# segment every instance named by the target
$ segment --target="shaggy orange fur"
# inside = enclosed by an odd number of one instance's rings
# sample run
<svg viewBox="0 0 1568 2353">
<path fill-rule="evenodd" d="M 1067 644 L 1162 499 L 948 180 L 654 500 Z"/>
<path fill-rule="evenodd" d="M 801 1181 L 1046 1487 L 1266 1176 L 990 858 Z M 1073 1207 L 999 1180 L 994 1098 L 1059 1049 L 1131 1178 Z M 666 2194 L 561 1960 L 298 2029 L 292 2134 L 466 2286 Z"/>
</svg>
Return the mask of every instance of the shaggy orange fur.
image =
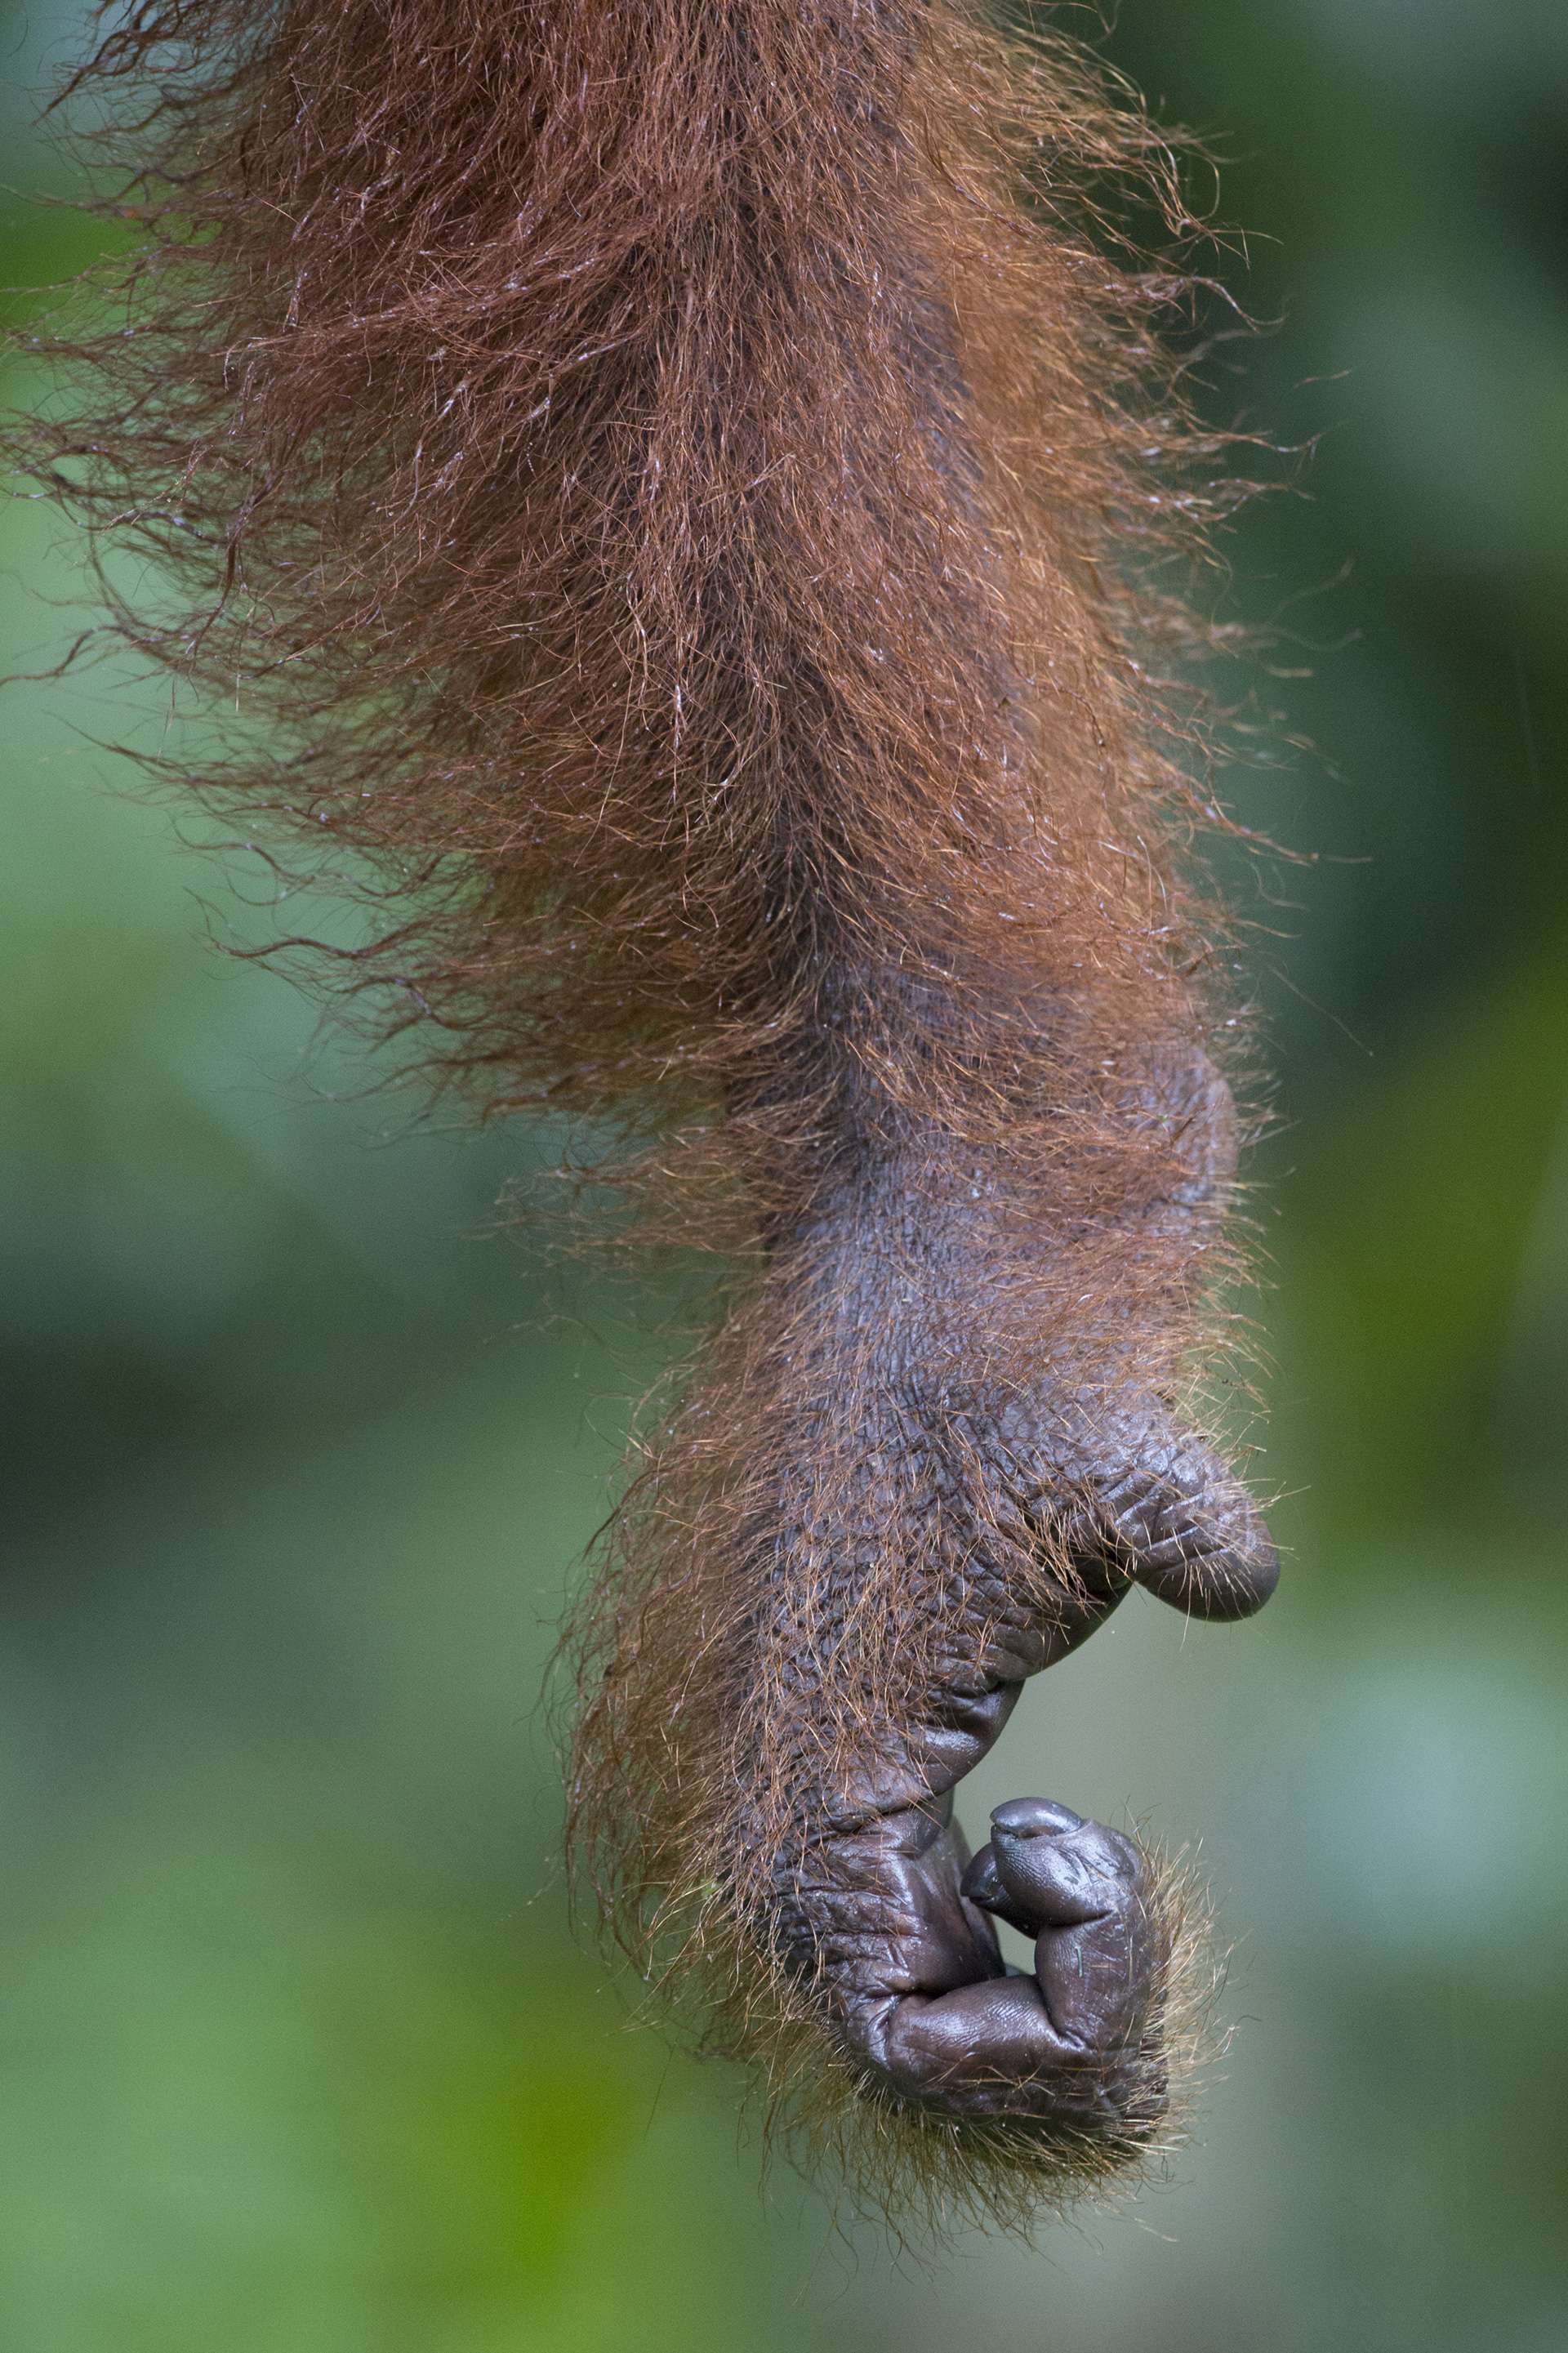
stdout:
<svg viewBox="0 0 1568 2353">
<path fill-rule="evenodd" d="M 1155 2145 L 1192 1982 L 1174 1881 L 1147 1876 L 1152 1991 L 1087 2101 L 1017 2095 L 1000 2062 L 963 2098 L 868 2055 L 821 1919 L 816 1862 L 946 1803 L 954 1725 L 1082 1637 L 1134 1575 L 1192 1608 L 1252 1607 L 1271 1575 L 1248 1505 L 1176 1413 L 1203 1364 L 1229 1166 L 1229 1101 L 1199 1041 L 1236 1029 L 1217 974 L 1222 930 L 1186 855 L 1207 808 L 1185 658 L 1210 641 L 1180 594 L 1222 490 L 1155 337 L 1184 281 L 1138 269 L 1110 226 L 1120 188 L 1184 224 L 1170 152 L 1138 111 L 1050 32 L 1007 44 L 961 0 L 141 0 L 108 21 L 72 100 L 100 102 L 133 175 L 114 200 L 147 234 L 95 337 L 52 346 L 81 396 L 26 429 L 19 459 L 88 522 L 117 633 L 227 708 L 226 754 L 191 780 L 207 799 L 374 878 L 376 935 L 342 962 L 347 982 L 496 1108 L 546 1102 L 623 1139 L 606 1166 L 656 1231 L 723 1242 L 738 1266 L 723 1321 L 646 1448 L 576 1632 L 584 1697 L 572 1781 L 576 1847 L 638 1962 L 699 2002 L 711 2042 L 754 2056 L 873 2195 L 936 2174 L 937 2194 L 1008 2218 Z M 1128 1500 L 1152 1414 L 1181 1527 Z M 128 603 L 121 548 L 152 559 Z"/>
</svg>

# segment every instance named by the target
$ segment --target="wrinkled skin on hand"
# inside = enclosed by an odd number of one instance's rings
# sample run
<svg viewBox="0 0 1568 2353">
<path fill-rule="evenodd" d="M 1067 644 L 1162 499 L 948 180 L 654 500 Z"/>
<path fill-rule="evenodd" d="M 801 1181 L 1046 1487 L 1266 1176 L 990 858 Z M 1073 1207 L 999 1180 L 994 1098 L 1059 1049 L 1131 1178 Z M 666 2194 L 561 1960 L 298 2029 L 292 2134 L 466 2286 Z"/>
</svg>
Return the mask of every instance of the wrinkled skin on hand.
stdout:
<svg viewBox="0 0 1568 2353">
<path fill-rule="evenodd" d="M 1075 1378 L 1048 1369 L 1028 1386 L 986 1380 L 987 1273 L 963 1205 L 931 1216 L 929 1195 L 896 1255 L 887 1247 L 904 1198 L 892 1170 L 857 1192 L 822 1262 L 821 1293 L 861 1356 L 841 1392 L 860 1401 L 853 1445 L 868 1465 L 861 1525 L 847 1525 L 840 1494 L 830 1535 L 803 1524 L 785 1547 L 767 1680 L 794 1715 L 791 1833 L 774 1856 L 775 1934 L 784 1966 L 826 2013 L 837 2045 L 888 2097 L 953 2118 L 1024 2120 L 1115 2139 L 1147 2137 L 1163 2103 L 1163 2079 L 1147 2038 L 1170 1958 L 1148 1859 L 1130 1839 L 1039 1797 L 997 1808 L 988 1841 L 972 1859 L 953 1811 L 954 1790 L 997 1741 L 1026 1679 L 1065 1657 L 1100 1625 L 1135 1583 L 1196 1618 L 1241 1619 L 1273 1591 L 1278 1562 L 1258 1507 L 1226 1464 L 1140 1380 L 1136 1351 Z M 868 1563 L 905 1555 L 919 1664 L 860 1725 L 858 1757 L 835 1744 L 825 1769 L 815 1716 L 833 1710 L 837 1661 L 850 1644 Z M 1152 1236 L 1196 1235 L 1231 1176 L 1235 1118 L 1223 1080 L 1196 1054 L 1152 1087 L 1147 1117 L 1173 1124 L 1185 1176 L 1143 1209 Z M 1035 1939 L 1033 1971 L 1010 1972 L 998 1949 L 997 1919 Z M 801 1602 L 799 1559 L 826 1550 L 833 1556 Z"/>
</svg>

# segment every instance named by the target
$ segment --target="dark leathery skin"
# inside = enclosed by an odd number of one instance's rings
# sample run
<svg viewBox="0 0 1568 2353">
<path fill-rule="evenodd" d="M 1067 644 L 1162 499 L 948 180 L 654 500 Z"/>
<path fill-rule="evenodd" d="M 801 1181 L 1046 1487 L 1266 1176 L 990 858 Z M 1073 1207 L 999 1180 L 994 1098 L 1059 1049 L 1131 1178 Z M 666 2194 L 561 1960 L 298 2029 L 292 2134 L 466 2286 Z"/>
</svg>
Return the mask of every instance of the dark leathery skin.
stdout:
<svg viewBox="0 0 1568 2353">
<path fill-rule="evenodd" d="M 1131 1375 L 1108 1394 L 1043 1378 L 1030 1392 L 993 1397 L 948 1380 L 945 1345 L 917 1321 L 900 1342 L 909 1303 L 847 1259 L 833 1266 L 830 1288 L 859 1326 L 889 1334 L 884 1411 L 864 1440 L 868 1458 L 892 1469 L 868 1505 L 867 1557 L 900 1509 L 918 1529 L 939 1509 L 952 1534 L 930 1606 L 941 1633 L 915 1703 L 870 1739 L 860 1767 L 805 1802 L 802 1848 L 777 1864 L 775 1930 L 785 1967 L 813 1988 L 842 2051 L 892 2097 L 956 2118 L 1016 2119 L 1114 2136 L 1149 2091 L 1148 2056 L 1138 2052 L 1163 1960 L 1148 1906 L 1147 1863 L 1131 1841 L 1044 1799 L 1018 1799 L 994 1814 L 990 1840 L 972 1860 L 953 1813 L 953 1790 L 998 1739 L 1025 1680 L 1065 1656 L 1101 1624 L 1135 1582 L 1194 1616 L 1237 1620 L 1263 1605 L 1279 1571 L 1261 1514 L 1234 1474 Z M 1198 1056 L 1151 1085 L 1157 1107 L 1175 1102 L 1190 1129 L 1182 1148 L 1192 1176 L 1146 1214 L 1191 1220 L 1229 1168 L 1229 1097 L 1205 1057 Z M 1035 1938 L 1032 1972 L 1009 1972 L 998 1950 L 996 1918 Z M 984 1514 L 963 1507 L 980 1482 Z"/>
</svg>

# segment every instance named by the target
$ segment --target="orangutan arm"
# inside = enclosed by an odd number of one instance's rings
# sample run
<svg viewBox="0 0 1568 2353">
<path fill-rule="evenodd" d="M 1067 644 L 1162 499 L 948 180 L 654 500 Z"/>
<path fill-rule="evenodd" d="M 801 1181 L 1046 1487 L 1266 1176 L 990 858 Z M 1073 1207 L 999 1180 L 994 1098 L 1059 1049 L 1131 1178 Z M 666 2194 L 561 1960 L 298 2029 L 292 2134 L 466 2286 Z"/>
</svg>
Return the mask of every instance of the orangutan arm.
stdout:
<svg viewBox="0 0 1568 2353">
<path fill-rule="evenodd" d="M 205 697 L 203 737 L 156 755 L 283 871 L 292 850 L 369 910 L 321 952 L 352 995 L 494 1109 L 540 1103 L 630 1144 L 602 1172 L 660 1236 L 730 1248 L 747 1273 L 641 1456 L 578 1627 L 584 1700 L 572 1778 L 574 1845 L 621 1942 L 841 2146 L 868 2116 L 850 2180 L 872 2193 L 903 2123 L 963 2195 L 1007 2214 L 1074 2175 L 1062 2133 L 1112 2164 L 1141 2146 L 1161 2098 L 1176 1951 L 1160 1884 L 1126 1842 L 1034 1800 L 1004 1817 L 968 1880 L 950 1797 L 999 1730 L 1019 1684 L 1087 1634 L 1133 1580 L 1200 1614 L 1240 1614 L 1266 1595 L 1273 1559 L 1253 1509 L 1181 1410 L 1210 1349 L 1233 1114 L 1203 1047 L 1227 1029 L 1223 923 L 1185 852 L 1211 807 L 1184 665 L 1208 639 L 1172 591 L 1173 567 L 1201 553 L 1211 440 L 1193 428 L 1155 332 L 1180 269 L 1146 272 L 1100 234 L 1113 184 L 1183 224 L 1166 142 L 1047 29 L 1027 50 L 1003 43 L 976 0 L 510 0 L 458 10 L 447 0 L 153 0 L 106 16 L 85 88 L 123 180 L 108 206 L 142 232 L 104 310 L 47 342 L 71 392 L 5 436 L 7 455 L 90 526 L 110 634 Z M 1040 1930 L 1033 1979 L 1001 1974 L 987 1912 Z"/>
</svg>

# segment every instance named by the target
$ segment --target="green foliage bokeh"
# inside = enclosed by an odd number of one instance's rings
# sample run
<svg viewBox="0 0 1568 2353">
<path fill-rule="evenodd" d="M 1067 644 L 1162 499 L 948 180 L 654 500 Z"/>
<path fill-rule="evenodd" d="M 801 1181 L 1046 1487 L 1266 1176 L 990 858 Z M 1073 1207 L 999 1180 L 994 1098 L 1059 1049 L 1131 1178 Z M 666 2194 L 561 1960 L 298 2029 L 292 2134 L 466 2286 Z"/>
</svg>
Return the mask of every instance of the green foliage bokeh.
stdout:
<svg viewBox="0 0 1568 2353">
<path fill-rule="evenodd" d="M 0 2342 L 37 2353 L 502 2353 L 502 2348 L 942 2348 L 960 2331 L 1085 2353 L 1542 2348 L 1568 2329 L 1560 2089 L 1565 2064 L 1568 1342 L 1568 923 L 1563 685 L 1568 642 L 1568 13 L 1537 0 L 1124 0 L 1108 47 L 1157 101 L 1225 150 L 1226 276 L 1268 332 L 1210 371 L 1215 410 L 1314 449 L 1300 495 L 1259 506 L 1235 537 L 1233 607 L 1278 633 L 1263 694 L 1315 753 L 1228 780 L 1244 814 L 1320 860 L 1268 874 L 1249 903 L 1284 1116 L 1258 1168 L 1275 1368 L 1267 1463 L 1290 1559 L 1279 1599 L 1253 1629 L 1191 1631 L 1134 1606 L 1029 1698 L 976 1803 L 1031 1787 L 1203 1843 L 1231 1935 L 1234 2047 L 1173 2189 L 1037 2251 L 965 2244 L 921 2274 L 893 2268 L 736 2126 L 733 2085 L 667 2053 L 569 1927 L 557 1857 L 560 1792 L 538 1694 L 574 1565 L 606 1509 L 625 1399 L 658 1364 L 658 1339 L 584 1281 L 561 1296 L 494 1205 L 537 1150 L 527 1135 L 438 1134 L 266 972 L 210 953 L 251 921 L 165 809 L 132 797 L 98 741 L 163 722 L 121 671 L 9 688 L 0 703 L 5 851 L 0 869 L 0 1364 L 8 1469 L 0 1615 Z M 47 669 L 68 634 L 78 555 L 37 507 L 0 513 L 0 669 Z M 8 182 L 60 193 L 24 93 L 84 28 L 74 0 L 0 5 Z M 100 231 L 19 195 L 0 198 L 11 313 L 97 248 Z"/>
</svg>

